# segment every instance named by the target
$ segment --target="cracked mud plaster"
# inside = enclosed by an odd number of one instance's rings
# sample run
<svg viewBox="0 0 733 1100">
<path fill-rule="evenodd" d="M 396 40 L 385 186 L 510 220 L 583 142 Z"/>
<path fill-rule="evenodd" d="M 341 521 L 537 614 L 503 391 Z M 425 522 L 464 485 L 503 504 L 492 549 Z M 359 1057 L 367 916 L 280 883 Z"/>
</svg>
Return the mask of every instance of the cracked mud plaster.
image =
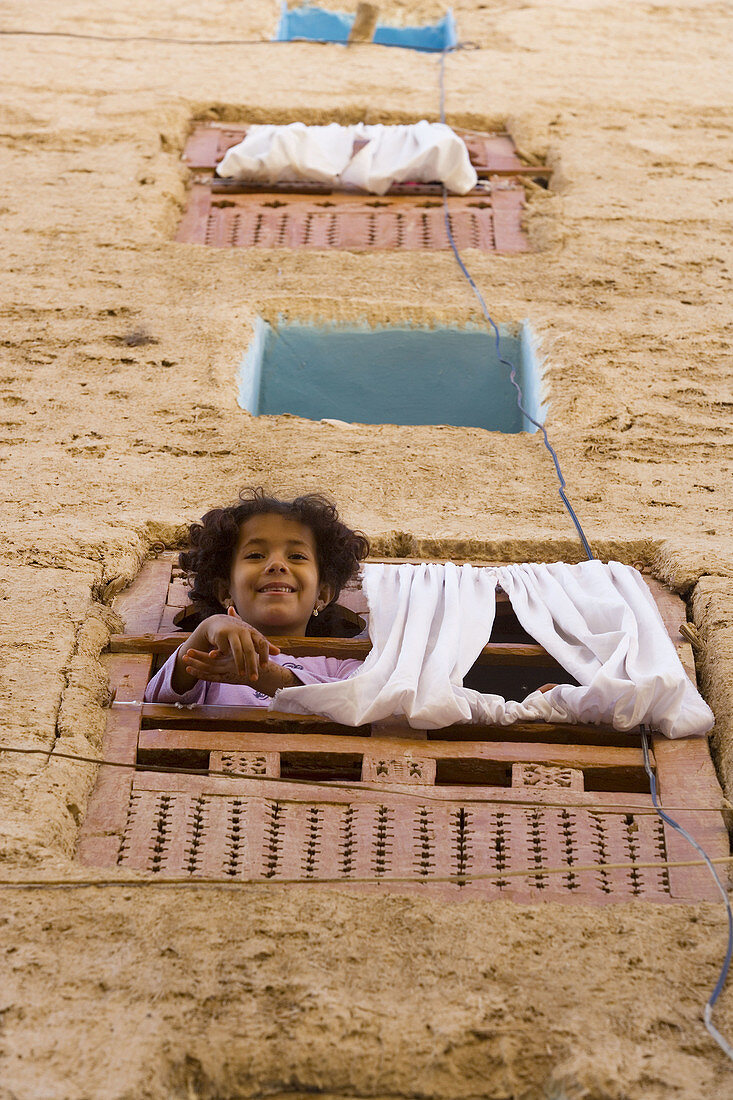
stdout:
<svg viewBox="0 0 733 1100">
<path fill-rule="evenodd" d="M 172 243 L 189 177 L 179 157 L 191 120 L 399 122 L 438 117 L 437 59 L 400 50 L 301 45 L 220 47 L 7 36 L 0 148 L 0 200 L 7 278 L 0 293 L 0 471 L 3 483 L 0 600 L 3 744 L 98 749 L 106 686 L 98 654 L 113 623 L 102 603 L 135 574 L 152 543 L 178 544 L 183 524 L 251 483 L 285 494 L 325 488 L 384 554 L 580 560 L 579 546 L 541 439 L 445 426 L 336 426 L 287 416 L 253 419 L 236 406 L 236 371 L 256 316 L 444 324 L 479 319 L 450 253 L 325 254 L 211 249 Z M 110 888 L 2 893 L 0 1095 L 25 1100 L 129 1100 L 310 1095 L 512 1100 L 733 1100 L 730 1070 L 699 1022 L 724 950 L 724 918 L 717 907 L 635 905 L 592 910 L 473 903 L 465 906 L 304 890 L 237 892 Z M 717 716 L 715 748 L 730 793 L 733 576 L 729 215 L 724 184 L 731 148 L 727 7 L 721 3 L 578 4 L 571 0 L 455 0 L 460 38 L 482 44 L 445 60 L 448 121 L 470 128 L 507 127 L 525 156 L 545 158 L 555 172 L 549 191 L 529 195 L 525 224 L 535 252 L 513 258 L 470 252 L 466 258 L 497 322 L 530 321 L 540 340 L 550 428 L 577 512 L 599 554 L 640 561 L 687 598 L 704 642 L 697 669 Z M 74 874 L 70 848 L 94 773 L 83 766 L 1 755 L 2 874 Z M 13 0 L 3 9 L 6 28 L 201 39 L 268 39 L 280 9 L 275 0 L 186 4 L 72 0 L 31 23 L 28 6 Z M 436 19 L 443 4 L 384 0 L 379 15 L 394 23 Z M 726 990 L 716 1018 L 723 1033 L 733 1033 L 732 999 Z"/>
<path fill-rule="evenodd" d="M 55 749 L 98 756 L 105 719 L 104 706 L 107 701 L 107 677 L 98 658 L 108 642 L 110 630 L 119 626 L 119 619 L 106 607 L 90 599 L 91 575 L 29 566 L 6 569 L 10 594 L 0 604 L 3 633 L 2 744 L 10 747 L 43 751 L 26 754 L 2 753 L 0 800 L 2 807 L 2 832 L 0 842 L 0 867 L 67 864 L 74 851 L 77 831 L 94 781 L 94 767 L 52 758 Z"/>
<path fill-rule="evenodd" d="M 342 1098 L 416 1096 L 534 1100 L 565 1095 L 635 1100 L 669 1100 L 670 1095 L 726 1097 L 728 1067 L 711 1053 L 705 1032 L 691 1025 L 725 942 L 724 922 L 717 907 L 615 906 L 593 912 L 593 920 L 554 904 L 530 909 L 508 903 L 435 905 L 411 897 L 356 898 L 316 889 L 305 891 L 152 889 L 144 893 L 118 886 L 49 897 L 41 891 L 5 897 L 2 938 L 13 948 L 5 957 L 3 986 L 5 1083 L 10 1095 L 203 1098 L 324 1095 Z M 681 950 L 685 955 L 685 982 L 669 996 Z M 74 1034 L 86 1036 L 67 1061 L 63 1052 Z M 38 966 L 39 957 L 47 957 L 56 993 L 49 994 L 49 970 Z M 732 1021 L 725 1004 L 719 1015 L 721 1027 Z"/>
</svg>

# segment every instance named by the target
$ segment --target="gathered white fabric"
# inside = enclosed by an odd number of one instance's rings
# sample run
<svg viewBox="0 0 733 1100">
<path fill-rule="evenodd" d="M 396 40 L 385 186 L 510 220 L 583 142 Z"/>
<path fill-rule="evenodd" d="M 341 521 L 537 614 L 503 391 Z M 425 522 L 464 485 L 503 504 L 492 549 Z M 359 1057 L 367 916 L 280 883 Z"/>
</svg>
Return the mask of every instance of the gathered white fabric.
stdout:
<svg viewBox="0 0 733 1100">
<path fill-rule="evenodd" d="M 287 125 L 253 125 L 239 144 L 228 150 L 216 170 L 218 176 L 262 183 L 315 181 L 334 185 L 354 187 L 375 194 L 384 194 L 392 184 L 408 180 L 422 182 L 441 181 L 453 193 L 466 194 L 476 185 L 477 177 L 463 140 L 446 124 L 423 121 L 409 125 L 343 125 L 309 126 L 298 122 Z"/>
<path fill-rule="evenodd" d="M 686 675 L 648 587 L 637 570 L 617 562 L 588 561 L 578 564 L 517 564 L 484 568 L 436 564 L 404 565 L 366 564 L 362 584 L 369 603 L 371 651 L 361 668 L 348 681 L 283 689 L 270 704 L 277 711 L 320 714 L 342 724 L 357 725 L 400 716 L 415 728 L 434 729 L 458 723 L 508 724 L 532 720 L 606 724 L 623 731 L 644 723 L 672 738 L 703 734 L 713 727 L 714 716 Z M 463 687 L 462 680 L 490 638 L 495 612 L 495 591 L 498 584 L 507 594 L 520 624 L 578 681 L 579 686 L 559 684 L 545 693 L 534 691 L 519 703 Z"/>
</svg>

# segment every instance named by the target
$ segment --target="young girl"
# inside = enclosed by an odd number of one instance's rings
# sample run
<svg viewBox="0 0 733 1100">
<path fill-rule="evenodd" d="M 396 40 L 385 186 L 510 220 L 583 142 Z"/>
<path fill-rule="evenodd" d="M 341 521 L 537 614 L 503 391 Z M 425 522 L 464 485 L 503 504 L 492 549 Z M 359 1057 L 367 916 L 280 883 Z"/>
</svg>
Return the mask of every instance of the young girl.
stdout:
<svg viewBox="0 0 733 1100">
<path fill-rule="evenodd" d="M 180 554 L 180 564 L 192 578 L 191 601 L 202 610 L 202 621 L 147 685 L 145 700 L 152 702 L 258 706 L 284 687 L 344 680 L 356 670 L 362 662 L 315 656 L 292 659 L 267 640 L 272 636 L 305 636 L 309 623 L 334 601 L 369 552 L 368 539 L 343 525 L 333 504 L 318 494 L 303 495 L 288 503 L 265 495 L 263 490 L 243 490 L 238 504 L 208 512 L 199 524 L 190 525 L 190 549 Z"/>
</svg>

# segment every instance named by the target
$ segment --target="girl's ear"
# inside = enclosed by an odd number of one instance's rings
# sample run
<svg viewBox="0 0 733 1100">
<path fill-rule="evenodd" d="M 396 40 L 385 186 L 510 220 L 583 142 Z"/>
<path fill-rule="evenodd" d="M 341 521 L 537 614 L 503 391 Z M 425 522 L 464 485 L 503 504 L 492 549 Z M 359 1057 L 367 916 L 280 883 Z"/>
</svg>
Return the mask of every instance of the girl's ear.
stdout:
<svg viewBox="0 0 733 1100">
<path fill-rule="evenodd" d="M 331 603 L 335 596 L 335 590 L 332 585 L 322 584 L 319 589 L 317 602 L 316 606 L 321 610 Z"/>
<path fill-rule="evenodd" d="M 232 602 L 228 586 L 225 581 L 220 579 L 216 581 L 215 587 L 215 591 L 218 601 L 226 608 L 232 606 Z"/>
</svg>

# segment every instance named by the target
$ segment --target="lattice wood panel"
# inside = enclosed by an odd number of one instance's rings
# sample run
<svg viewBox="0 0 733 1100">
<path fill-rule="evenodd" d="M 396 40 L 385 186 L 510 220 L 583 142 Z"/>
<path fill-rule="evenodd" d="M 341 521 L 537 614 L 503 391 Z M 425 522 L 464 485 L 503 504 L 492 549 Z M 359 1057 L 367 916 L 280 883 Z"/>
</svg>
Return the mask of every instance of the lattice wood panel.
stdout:
<svg viewBox="0 0 733 1100">
<path fill-rule="evenodd" d="M 484 896 L 567 900 L 576 895 L 602 902 L 642 897 L 656 901 L 670 900 L 671 889 L 668 870 L 653 863 L 667 856 L 663 824 L 654 816 L 590 811 L 578 806 L 524 808 L 511 805 L 432 801 L 426 804 L 382 795 L 355 804 L 346 794 L 293 801 L 290 792 L 265 799 L 247 783 L 196 777 L 188 780 L 184 790 L 178 778 L 145 775 L 133 783 L 126 826 L 119 849 L 118 864 L 123 868 L 158 874 L 281 880 L 297 879 L 340 885 L 365 877 L 384 887 L 393 879 L 409 879 L 400 889 L 435 887 L 457 896 L 467 888 Z M 651 867 L 605 870 L 594 863 L 650 863 Z M 514 878 L 511 872 L 531 870 L 527 877 Z M 468 884 L 466 875 L 486 876 Z M 456 883 L 438 882 L 451 875 Z"/>
<path fill-rule="evenodd" d="M 602 904 L 636 898 L 659 901 L 715 898 L 715 890 L 703 868 L 665 868 L 664 861 L 691 858 L 685 842 L 653 813 L 638 735 L 591 726 L 525 722 L 511 727 L 461 726 L 427 733 L 394 722 L 352 729 L 315 717 L 279 716 L 261 708 L 179 707 L 141 702 L 153 666 L 175 648 L 174 619 L 187 602 L 187 590 L 170 554 L 148 563 L 117 605 L 128 632 L 113 639 L 108 663 L 115 694 L 104 743 L 105 758 L 136 764 L 139 770 L 102 769 L 80 838 L 79 857 L 84 863 L 156 875 L 309 882 L 351 890 L 414 892 L 460 898 L 508 897 L 523 902 L 549 900 Z M 728 855 L 727 835 L 721 815 L 708 809 L 720 804 L 720 793 L 705 739 L 673 741 L 653 735 L 653 760 L 661 798 L 713 856 Z M 547 667 L 549 656 L 522 637 L 504 596 L 498 602 L 497 633 L 479 659 L 486 664 L 509 668 L 520 663 Z M 692 671 L 690 651 L 677 629 L 684 619 L 682 602 L 655 582 L 647 580 L 687 668 Z M 366 639 L 296 639 L 288 651 L 366 655 Z M 343 603 L 364 614 L 365 599 L 357 586 L 343 594 Z M 159 766 L 186 768 L 187 775 L 155 772 Z"/>
<path fill-rule="evenodd" d="M 190 191 L 188 205 L 176 236 L 177 241 L 222 247 L 374 250 L 387 249 L 449 249 L 440 186 L 408 183 L 394 185 L 386 196 L 376 197 L 316 184 L 283 184 L 274 186 L 219 180 L 212 173 L 228 148 L 242 140 L 247 127 L 209 125 L 196 127 L 187 143 L 184 158 L 197 173 Z M 451 196 L 449 203 L 451 231 L 458 247 L 510 253 L 525 252 L 529 244 L 520 226 L 525 192 L 515 177 L 546 175 L 545 169 L 523 165 L 508 135 L 459 131 L 467 146 L 471 160 L 480 176 L 492 178 L 492 184 L 463 197 Z"/>
<path fill-rule="evenodd" d="M 232 194 L 223 198 L 201 184 L 191 189 L 189 206 L 177 234 L 177 240 L 220 247 L 376 250 L 383 249 L 438 250 L 450 248 L 442 201 L 386 196 L 377 200 L 345 194 L 321 199 L 306 195 L 288 194 L 272 195 Z M 472 248 L 505 253 L 525 252 L 529 246 L 520 226 L 524 197 L 522 188 L 507 186 L 482 197 L 450 198 L 449 223 L 458 249 Z"/>
</svg>

